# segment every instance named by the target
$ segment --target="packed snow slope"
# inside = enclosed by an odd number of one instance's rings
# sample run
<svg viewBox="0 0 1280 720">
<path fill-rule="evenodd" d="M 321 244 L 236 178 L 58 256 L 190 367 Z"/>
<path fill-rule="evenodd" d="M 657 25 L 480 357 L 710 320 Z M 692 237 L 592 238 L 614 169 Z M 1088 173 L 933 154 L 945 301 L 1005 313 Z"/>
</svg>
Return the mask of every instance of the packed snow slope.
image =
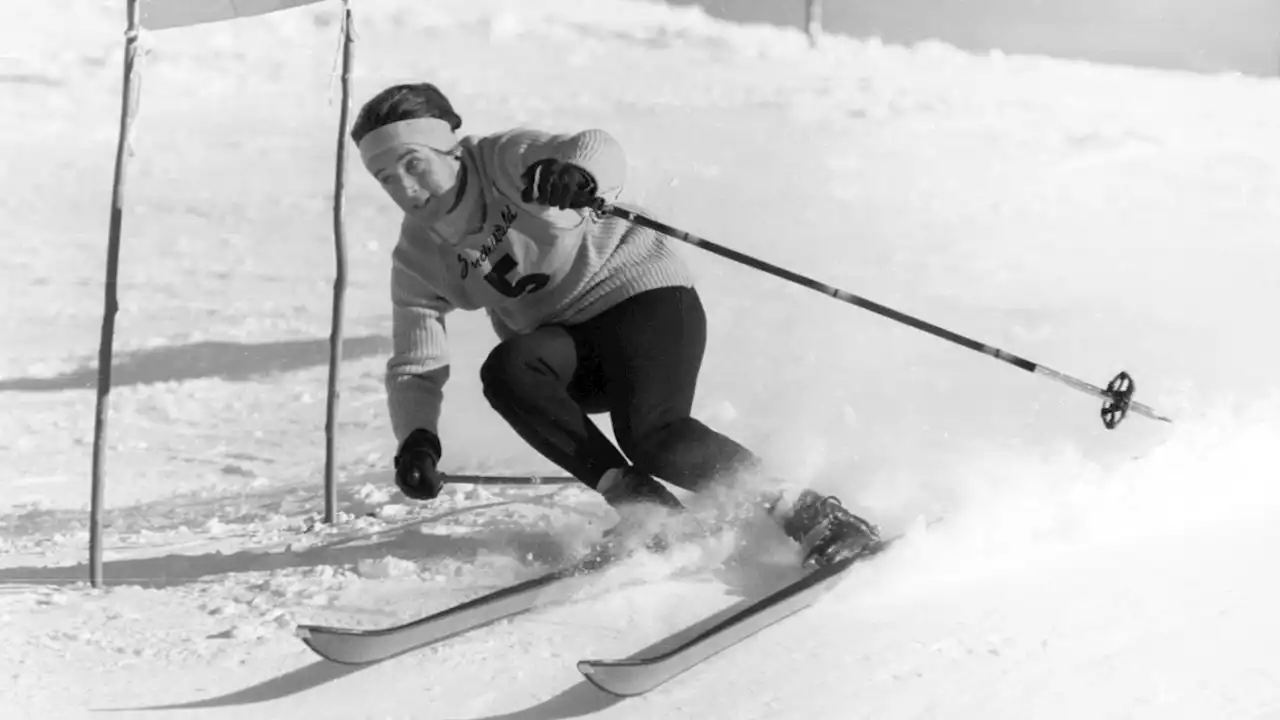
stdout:
<svg viewBox="0 0 1280 720">
<path fill-rule="evenodd" d="M 398 221 L 391 202 L 353 166 L 346 197 L 350 264 L 340 422 L 341 522 L 319 524 L 332 266 L 331 212 L 337 109 L 338 4 L 149 35 L 125 207 L 107 493 L 106 589 L 85 587 L 90 451 L 113 154 L 119 111 L 123 3 L 62 0 L 9 7 L 0 60 L 4 301 L 0 310 L 0 717 L 9 718 L 996 718 L 1280 718 L 1275 548 L 1280 547 L 1278 340 L 1273 315 L 1280 306 L 1280 83 L 1027 58 L 972 56 L 933 42 L 908 48 L 838 39 L 813 52 L 798 32 L 715 22 L 699 12 L 631 1 L 372 0 L 356 3 L 356 105 L 392 81 L 433 80 L 447 92 L 475 134 L 522 123 L 554 130 L 605 127 L 625 145 L 632 166 L 625 196 L 671 224 L 1100 385 L 1123 368 L 1137 380 L 1137 398 L 1176 418 L 1170 425 L 1135 416 L 1108 432 L 1094 398 L 797 286 L 683 245 L 709 307 L 711 336 L 695 413 L 766 455 L 783 476 L 834 493 L 891 532 L 912 531 L 898 550 L 858 569 L 820 604 L 643 697 L 621 703 L 592 689 L 573 670 L 576 658 L 626 656 L 784 577 L 773 552 L 752 573 L 678 572 L 658 558 L 618 569 L 637 583 L 584 598 L 358 671 L 319 663 L 291 633 L 298 622 L 388 625 L 540 572 L 597 535 L 612 513 L 578 486 L 507 487 L 458 483 L 434 504 L 407 503 L 390 482 L 391 438 L 381 380 L 390 329 L 387 276 Z M 456 368 L 444 409 L 445 468 L 452 473 L 555 473 L 485 406 L 474 371 L 495 340 L 482 316 L 459 314 L 450 323 Z"/>
</svg>

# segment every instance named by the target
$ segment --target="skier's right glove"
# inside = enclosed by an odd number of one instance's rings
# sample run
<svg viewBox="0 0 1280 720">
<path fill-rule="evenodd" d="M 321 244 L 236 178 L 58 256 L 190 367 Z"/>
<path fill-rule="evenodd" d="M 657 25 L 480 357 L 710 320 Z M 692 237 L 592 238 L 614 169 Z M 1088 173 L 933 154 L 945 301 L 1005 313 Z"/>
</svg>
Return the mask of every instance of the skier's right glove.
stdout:
<svg viewBox="0 0 1280 720">
<path fill-rule="evenodd" d="M 596 199 L 597 184 L 590 172 L 575 164 L 548 158 L 534 162 L 527 167 L 522 176 L 525 186 L 522 193 L 522 199 L 528 203 L 533 203 L 565 209 L 578 209 L 590 207 Z"/>
<path fill-rule="evenodd" d="M 394 462 L 397 486 L 407 497 L 418 500 L 429 500 L 437 497 L 445 482 L 445 477 L 436 469 L 441 455 L 441 442 L 434 432 L 419 427 L 411 433 L 402 444 Z"/>
</svg>

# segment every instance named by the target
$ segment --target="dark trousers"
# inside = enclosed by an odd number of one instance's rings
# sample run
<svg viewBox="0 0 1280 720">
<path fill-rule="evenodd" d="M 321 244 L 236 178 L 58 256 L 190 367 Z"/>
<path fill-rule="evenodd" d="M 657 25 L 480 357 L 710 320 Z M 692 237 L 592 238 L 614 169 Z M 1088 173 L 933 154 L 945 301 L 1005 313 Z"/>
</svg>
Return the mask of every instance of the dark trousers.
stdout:
<svg viewBox="0 0 1280 720">
<path fill-rule="evenodd" d="M 689 416 L 706 343 L 706 316 L 697 291 L 686 287 L 670 287 L 643 292 L 578 325 L 545 327 L 501 343 L 490 354 L 480 370 L 484 393 L 493 408 L 536 450 L 593 489 L 605 471 L 629 463 L 645 473 L 695 492 L 731 473 L 757 465 L 759 460 L 743 446 Z M 587 416 L 608 411 L 621 453 Z"/>
</svg>

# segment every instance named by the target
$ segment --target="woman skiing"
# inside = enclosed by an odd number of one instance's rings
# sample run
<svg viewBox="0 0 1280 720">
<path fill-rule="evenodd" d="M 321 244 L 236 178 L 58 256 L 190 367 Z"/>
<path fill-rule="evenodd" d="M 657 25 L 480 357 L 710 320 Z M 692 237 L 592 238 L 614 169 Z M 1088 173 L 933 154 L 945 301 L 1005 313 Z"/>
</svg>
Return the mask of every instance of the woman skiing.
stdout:
<svg viewBox="0 0 1280 720">
<path fill-rule="evenodd" d="M 601 495 L 624 518 L 660 507 L 676 512 L 681 504 L 655 477 L 696 493 L 757 473 L 762 463 L 749 450 L 690 416 L 706 339 L 706 316 L 688 270 L 666 241 L 654 232 L 589 210 L 596 199 L 615 200 L 628 170 L 622 147 L 602 129 L 561 136 L 528 129 L 458 138 L 462 120 L 437 86 L 421 83 L 390 86 L 365 103 L 350 131 L 364 165 L 404 213 L 391 278 L 394 350 L 387 367 L 388 408 L 398 448 L 395 459 L 396 483 L 409 498 L 434 499 L 446 480 L 437 467 L 443 453 L 438 433 L 443 390 L 450 373 L 444 317 L 453 310 L 485 309 L 500 340 L 479 369 L 486 400 L 531 447 Z M 792 496 L 773 488 L 754 503 L 772 515 L 804 549 L 807 563 L 820 565 L 857 554 L 879 537 L 876 529 L 835 500 L 806 489 Z M 619 446 L 615 446 L 587 416 L 608 411 Z"/>
</svg>

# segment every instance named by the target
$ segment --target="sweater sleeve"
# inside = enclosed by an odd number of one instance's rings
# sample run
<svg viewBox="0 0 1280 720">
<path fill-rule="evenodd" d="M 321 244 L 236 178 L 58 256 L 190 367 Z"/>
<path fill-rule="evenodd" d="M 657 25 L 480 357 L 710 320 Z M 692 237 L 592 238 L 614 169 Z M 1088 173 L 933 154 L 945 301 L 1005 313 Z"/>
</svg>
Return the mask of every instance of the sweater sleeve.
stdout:
<svg viewBox="0 0 1280 720">
<path fill-rule="evenodd" d="M 516 129 L 498 136 L 493 156 L 495 175 L 499 189 L 511 199 L 520 199 L 524 186 L 523 173 L 528 166 L 542 159 L 551 158 L 578 165 L 590 173 L 596 180 L 599 195 L 609 201 L 616 200 L 626 182 L 627 162 L 624 150 L 615 138 L 604 130 L 592 129 L 569 135 L 555 135 L 531 129 Z M 533 208 L 545 212 L 546 208 Z"/>
<path fill-rule="evenodd" d="M 431 287 L 430 283 L 412 268 L 410 252 L 403 245 L 394 251 L 391 281 L 393 340 L 393 353 L 387 364 L 385 380 L 390 418 L 398 447 L 415 428 L 425 428 L 437 434 L 443 396 L 443 388 L 449 377 L 449 363 L 445 317 L 454 308 L 447 299 Z"/>
<path fill-rule="evenodd" d="M 607 132 L 596 129 L 581 132 L 555 142 L 553 152 L 556 159 L 575 164 L 590 172 L 597 182 L 599 195 L 610 200 L 616 199 L 626 181 L 627 161 L 620 143 Z"/>
</svg>

